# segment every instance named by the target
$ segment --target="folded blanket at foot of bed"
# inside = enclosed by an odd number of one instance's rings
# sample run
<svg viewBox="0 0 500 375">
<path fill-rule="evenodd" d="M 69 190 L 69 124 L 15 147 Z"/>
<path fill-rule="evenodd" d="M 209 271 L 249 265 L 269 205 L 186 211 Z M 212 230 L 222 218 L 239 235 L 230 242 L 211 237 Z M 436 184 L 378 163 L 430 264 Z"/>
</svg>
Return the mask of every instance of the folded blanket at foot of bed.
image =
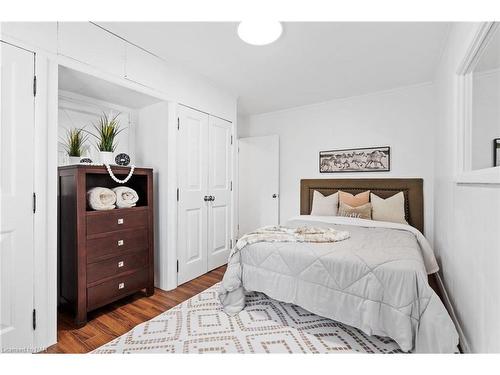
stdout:
<svg viewBox="0 0 500 375">
<path fill-rule="evenodd" d="M 116 196 L 114 192 L 110 189 L 102 187 L 95 187 L 88 190 L 87 195 L 87 200 L 90 207 L 94 210 L 111 210 L 115 208 Z"/>
<path fill-rule="evenodd" d="M 111 189 L 116 195 L 116 206 L 119 208 L 127 208 L 134 207 L 138 201 L 139 197 L 136 191 L 128 187 L 122 186 Z"/>
</svg>

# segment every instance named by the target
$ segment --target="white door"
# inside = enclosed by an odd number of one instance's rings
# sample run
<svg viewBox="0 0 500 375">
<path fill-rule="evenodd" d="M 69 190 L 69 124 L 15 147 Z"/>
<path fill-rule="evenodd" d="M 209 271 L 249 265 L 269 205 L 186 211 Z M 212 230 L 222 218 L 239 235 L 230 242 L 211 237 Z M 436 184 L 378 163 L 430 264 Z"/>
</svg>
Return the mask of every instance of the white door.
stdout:
<svg viewBox="0 0 500 375">
<path fill-rule="evenodd" d="M 208 212 L 208 271 L 216 268 L 226 263 L 231 249 L 231 197 L 232 183 L 231 179 L 232 173 L 232 149 L 231 145 L 232 141 L 232 123 L 215 117 L 210 116 L 209 121 L 209 127 L 208 158 L 209 162 L 208 175 L 208 194 L 210 198 Z"/>
<path fill-rule="evenodd" d="M 178 176 L 179 192 L 178 215 L 178 260 L 179 264 L 178 275 L 178 284 L 181 284 L 207 272 L 207 218 L 208 202 L 204 199 L 207 194 L 208 186 L 208 160 L 207 155 L 208 115 L 185 107 L 179 107 L 179 128 L 178 149 L 179 153 Z"/>
<path fill-rule="evenodd" d="M 276 135 L 267 136 L 239 138 L 239 147 L 239 236 L 263 226 L 279 224 L 279 137 Z"/>
<path fill-rule="evenodd" d="M 31 351 L 33 347 L 33 273 L 34 241 L 33 236 L 34 226 L 33 222 L 34 146 L 34 101 L 33 88 L 34 66 L 34 54 L 0 41 L 1 67 L 1 81 L 0 100 L 1 104 L 0 151 L 0 210 L 1 214 L 0 221 L 0 351 Z"/>
</svg>

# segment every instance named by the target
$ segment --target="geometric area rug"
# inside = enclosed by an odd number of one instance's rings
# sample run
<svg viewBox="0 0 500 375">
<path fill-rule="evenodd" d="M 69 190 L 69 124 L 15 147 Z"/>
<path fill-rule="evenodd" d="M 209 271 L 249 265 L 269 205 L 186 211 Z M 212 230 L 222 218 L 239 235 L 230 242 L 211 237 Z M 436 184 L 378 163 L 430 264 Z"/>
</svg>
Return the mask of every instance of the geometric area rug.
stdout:
<svg viewBox="0 0 500 375">
<path fill-rule="evenodd" d="M 245 309 L 232 318 L 223 312 L 217 296 L 218 283 L 203 292 L 150 320 L 137 326 L 127 333 L 93 351 L 93 353 L 271 353 L 402 353 L 399 347 L 391 338 L 368 336 L 358 329 L 313 314 L 295 305 L 276 301 L 261 293 L 253 292 L 247 294 Z"/>
</svg>

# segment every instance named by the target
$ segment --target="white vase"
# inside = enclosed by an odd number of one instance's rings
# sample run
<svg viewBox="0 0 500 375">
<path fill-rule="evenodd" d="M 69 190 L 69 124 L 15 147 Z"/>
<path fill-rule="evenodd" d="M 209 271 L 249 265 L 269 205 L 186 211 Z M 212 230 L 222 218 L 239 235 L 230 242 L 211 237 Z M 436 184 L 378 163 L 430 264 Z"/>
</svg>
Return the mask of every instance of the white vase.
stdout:
<svg viewBox="0 0 500 375">
<path fill-rule="evenodd" d="M 79 156 L 69 156 L 69 164 L 72 165 L 78 164 L 80 163 L 81 157 Z"/>
<path fill-rule="evenodd" d="M 101 151 L 99 153 L 100 161 L 101 163 L 106 164 L 114 164 L 113 152 L 109 152 Z"/>
</svg>

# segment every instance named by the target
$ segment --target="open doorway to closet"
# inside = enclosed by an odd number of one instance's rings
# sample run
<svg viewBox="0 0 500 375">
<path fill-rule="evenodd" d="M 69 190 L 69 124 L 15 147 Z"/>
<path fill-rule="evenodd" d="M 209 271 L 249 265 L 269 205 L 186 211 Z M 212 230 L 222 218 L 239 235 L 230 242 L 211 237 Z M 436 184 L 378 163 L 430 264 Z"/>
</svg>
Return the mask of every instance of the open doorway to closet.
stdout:
<svg viewBox="0 0 500 375">
<path fill-rule="evenodd" d="M 60 141 L 58 148 L 59 184 L 58 267 L 58 302 L 62 310 L 72 314 L 77 325 L 83 325 L 92 315 L 87 318 L 87 313 L 96 312 L 102 306 L 142 290 L 151 296 L 154 292 L 152 277 L 156 276 L 156 286 L 160 284 L 159 278 L 165 271 L 167 247 L 160 237 L 164 230 L 157 225 L 168 210 L 165 200 L 155 200 L 168 172 L 167 167 L 168 154 L 166 144 L 161 147 L 150 140 L 163 134 L 167 140 L 169 103 L 163 98 L 146 93 L 64 66 L 58 66 L 58 137 Z M 118 187 L 127 187 L 137 194 L 138 201 L 129 207 L 112 204 L 110 209 L 96 208 L 88 200 L 89 191 L 94 188 L 106 191 Z M 120 131 L 114 140 L 113 161 L 104 166 L 100 156 L 96 127 L 104 116 L 117 121 Z M 70 158 L 63 142 L 70 130 L 82 130 L 84 140 L 79 158 Z M 131 164 L 125 167 L 115 167 L 117 154 L 127 154 Z"/>
</svg>

